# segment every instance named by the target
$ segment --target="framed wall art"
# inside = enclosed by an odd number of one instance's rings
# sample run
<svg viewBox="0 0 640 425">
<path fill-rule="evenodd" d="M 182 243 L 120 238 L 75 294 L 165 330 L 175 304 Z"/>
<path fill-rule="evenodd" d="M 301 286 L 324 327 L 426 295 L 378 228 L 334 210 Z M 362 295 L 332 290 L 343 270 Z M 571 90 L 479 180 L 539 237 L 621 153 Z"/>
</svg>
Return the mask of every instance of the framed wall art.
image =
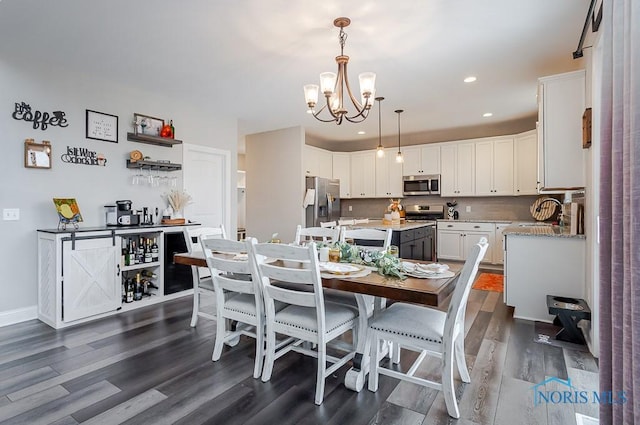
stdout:
<svg viewBox="0 0 640 425">
<path fill-rule="evenodd" d="M 118 141 L 118 116 L 90 110 L 86 110 L 86 138 L 117 143 Z"/>
<path fill-rule="evenodd" d="M 27 168 L 40 168 L 51 169 L 51 145 L 49 141 L 44 141 L 41 143 L 35 143 L 34 139 L 25 139 L 24 158 L 24 166 Z"/>
<path fill-rule="evenodd" d="M 153 117 L 136 113 L 134 113 L 134 120 L 135 134 L 155 136 L 159 137 L 162 129 L 165 123 L 163 119 Z"/>
</svg>

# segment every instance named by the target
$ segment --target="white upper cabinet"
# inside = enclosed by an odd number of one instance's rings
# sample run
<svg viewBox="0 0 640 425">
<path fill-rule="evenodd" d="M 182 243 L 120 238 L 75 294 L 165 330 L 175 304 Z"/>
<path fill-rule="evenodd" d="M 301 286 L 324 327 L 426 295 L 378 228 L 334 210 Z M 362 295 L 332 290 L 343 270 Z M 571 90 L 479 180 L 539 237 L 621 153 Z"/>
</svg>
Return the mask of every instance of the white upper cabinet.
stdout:
<svg viewBox="0 0 640 425">
<path fill-rule="evenodd" d="M 328 178 L 332 177 L 333 170 L 332 163 L 332 152 L 307 145 L 305 145 L 303 161 L 305 176 L 316 176 Z"/>
<path fill-rule="evenodd" d="M 407 147 L 403 149 L 404 162 L 403 167 L 403 176 L 418 175 L 423 175 L 440 174 L 440 144 L 434 145 L 413 146 Z"/>
<path fill-rule="evenodd" d="M 331 178 L 340 180 L 340 198 L 351 198 L 351 172 L 350 153 L 332 153 L 332 166 L 333 170 Z"/>
<path fill-rule="evenodd" d="M 441 163 L 441 196 L 473 196 L 475 193 L 475 142 L 466 141 L 460 142 L 443 144 L 440 149 Z"/>
<path fill-rule="evenodd" d="M 363 151 L 351 153 L 351 198 L 368 198 L 375 197 L 376 165 L 376 155 L 375 151 Z"/>
<path fill-rule="evenodd" d="M 585 156 L 582 146 L 582 117 L 585 110 L 585 70 L 581 70 L 552 76 L 540 78 L 538 86 L 538 101 L 539 113 L 538 117 L 539 157 L 539 166 L 540 190 L 550 190 L 580 188 L 585 187 Z"/>
<path fill-rule="evenodd" d="M 536 130 L 527 132 L 516 135 L 514 139 L 514 195 L 533 195 L 537 194 L 538 184 L 537 176 L 538 166 L 538 157 L 537 134 Z"/>
<path fill-rule="evenodd" d="M 479 196 L 513 196 L 514 188 L 513 137 L 507 137 L 493 138 L 477 142 L 475 146 L 475 194 Z"/>
<path fill-rule="evenodd" d="M 403 163 L 396 162 L 396 151 L 393 149 L 386 149 L 384 157 L 381 158 L 376 156 L 376 162 L 375 171 L 376 169 L 375 189 L 377 197 L 403 197 L 402 183 Z M 406 151 L 403 153 L 406 158 Z"/>
</svg>

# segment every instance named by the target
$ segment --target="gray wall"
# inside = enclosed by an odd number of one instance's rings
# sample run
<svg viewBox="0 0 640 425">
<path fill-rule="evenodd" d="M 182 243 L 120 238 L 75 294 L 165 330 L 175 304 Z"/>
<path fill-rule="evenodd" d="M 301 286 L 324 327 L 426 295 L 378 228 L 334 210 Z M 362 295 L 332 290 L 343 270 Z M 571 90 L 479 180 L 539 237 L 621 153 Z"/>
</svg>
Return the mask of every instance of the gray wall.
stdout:
<svg viewBox="0 0 640 425">
<path fill-rule="evenodd" d="M 133 113 L 136 112 L 166 119 L 173 119 L 177 138 L 189 143 L 209 146 L 227 150 L 231 152 L 232 188 L 236 183 L 237 143 L 237 122 L 216 110 L 210 99 L 169 98 L 163 96 L 161 87 L 155 92 L 143 92 L 133 87 L 122 86 L 88 76 L 74 74 L 72 69 L 56 69 L 41 63 L 36 59 L 0 58 L 0 91 L 3 101 L 0 105 L 0 127 L 2 131 L 2 153 L 0 157 L 0 208 L 20 208 L 20 221 L 0 221 L 2 240 L 0 247 L 0 324 L 17 314 L 35 314 L 37 302 L 36 268 L 37 260 L 36 229 L 56 228 L 58 220 L 52 201 L 52 197 L 73 197 L 77 199 L 84 221 L 81 226 L 104 225 L 104 205 L 119 199 L 131 199 L 135 207 L 165 207 L 165 201 L 161 195 L 168 189 L 130 185 L 132 170 L 126 169 L 125 160 L 134 148 L 155 160 L 159 159 L 182 163 L 182 147 L 168 148 L 126 141 L 126 133 L 132 130 Z M 119 143 L 114 143 L 85 139 L 85 112 L 86 108 L 119 116 Z M 44 131 L 33 129 L 30 123 L 13 119 L 14 103 L 23 101 L 30 104 L 33 109 L 43 111 L 63 110 L 69 122 L 68 128 L 50 127 Z M 24 140 L 32 137 L 37 143 L 47 139 L 52 145 L 53 153 L 51 170 L 24 168 Z M 71 164 L 62 162 L 60 156 L 68 146 L 81 147 L 104 154 L 108 160 L 105 167 Z M 231 234 L 235 229 L 235 209 L 237 192 L 233 189 L 231 203 Z M 182 181 L 182 173 L 177 171 L 180 185 Z"/>
</svg>

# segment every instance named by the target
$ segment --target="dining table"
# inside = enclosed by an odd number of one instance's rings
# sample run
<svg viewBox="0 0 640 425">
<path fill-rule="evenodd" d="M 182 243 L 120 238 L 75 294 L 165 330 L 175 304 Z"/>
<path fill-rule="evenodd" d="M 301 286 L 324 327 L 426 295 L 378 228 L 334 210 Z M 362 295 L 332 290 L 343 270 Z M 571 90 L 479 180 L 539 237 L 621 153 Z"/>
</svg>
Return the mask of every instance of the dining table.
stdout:
<svg viewBox="0 0 640 425">
<path fill-rule="evenodd" d="M 446 263 L 450 272 L 446 277 L 417 277 L 405 276 L 404 278 L 382 275 L 373 270 L 364 276 L 360 274 L 352 276 L 345 274 L 328 275 L 321 272 L 323 288 L 338 290 L 354 293 L 361 318 L 366 322 L 368 298 L 373 297 L 375 301 L 374 314 L 381 309 L 385 299 L 412 303 L 434 307 L 441 306 L 454 289 L 460 271 L 463 267 L 463 263 Z M 360 392 L 364 386 L 366 376 L 369 370 L 369 354 L 366 350 L 366 332 L 358 332 L 359 337 L 356 343 L 356 352 L 351 369 L 345 374 L 345 387 Z M 181 253 L 174 254 L 174 263 L 189 266 L 208 267 L 203 252 Z M 416 263 L 428 263 L 423 261 L 413 260 L 401 260 Z"/>
</svg>

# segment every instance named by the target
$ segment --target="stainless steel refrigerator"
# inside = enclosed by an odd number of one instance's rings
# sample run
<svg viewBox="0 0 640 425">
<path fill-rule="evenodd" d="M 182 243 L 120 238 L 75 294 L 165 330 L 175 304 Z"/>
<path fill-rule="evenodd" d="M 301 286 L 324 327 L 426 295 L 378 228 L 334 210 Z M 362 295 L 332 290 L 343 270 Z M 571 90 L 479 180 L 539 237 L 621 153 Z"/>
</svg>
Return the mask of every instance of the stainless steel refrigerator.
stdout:
<svg viewBox="0 0 640 425">
<path fill-rule="evenodd" d="M 306 207 L 306 227 L 319 227 L 321 222 L 336 221 L 340 218 L 340 183 L 339 179 L 330 179 L 319 177 L 306 177 L 306 184 L 307 194 L 313 189 L 313 203 Z"/>
</svg>

